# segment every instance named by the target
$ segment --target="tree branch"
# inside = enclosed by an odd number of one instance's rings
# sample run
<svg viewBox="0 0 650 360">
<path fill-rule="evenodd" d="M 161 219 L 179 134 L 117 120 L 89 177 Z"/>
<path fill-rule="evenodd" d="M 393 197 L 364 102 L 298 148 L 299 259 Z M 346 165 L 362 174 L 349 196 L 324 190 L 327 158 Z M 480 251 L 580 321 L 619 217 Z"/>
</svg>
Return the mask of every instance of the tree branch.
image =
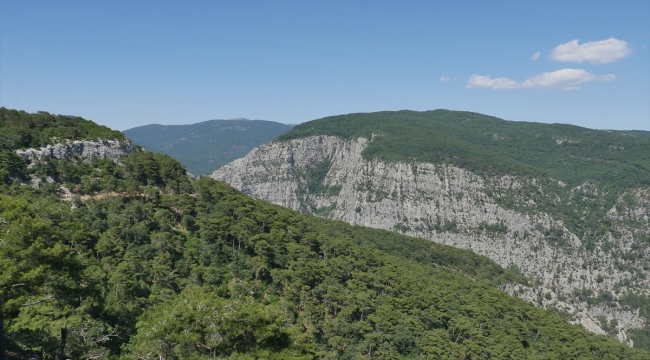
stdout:
<svg viewBox="0 0 650 360">
<path fill-rule="evenodd" d="M 44 302 L 54 299 L 54 297 L 52 296 L 50 296 L 46 298 L 41 300 L 35 301 L 25 304 L 21 305 L 21 307 L 25 307 L 35 305 Z"/>
</svg>

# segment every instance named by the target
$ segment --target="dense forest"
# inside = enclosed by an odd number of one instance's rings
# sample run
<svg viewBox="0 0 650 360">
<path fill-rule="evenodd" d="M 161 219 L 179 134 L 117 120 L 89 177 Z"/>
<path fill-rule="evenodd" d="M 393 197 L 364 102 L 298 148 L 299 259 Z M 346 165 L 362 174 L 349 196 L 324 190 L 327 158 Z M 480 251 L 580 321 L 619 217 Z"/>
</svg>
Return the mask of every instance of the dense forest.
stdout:
<svg viewBox="0 0 650 360">
<path fill-rule="evenodd" d="M 378 158 L 385 161 L 418 161 L 436 163 L 449 163 L 483 175 L 514 175 L 545 177 L 549 176 L 573 186 L 589 181 L 604 183 L 620 188 L 650 185 L 650 131 L 617 131 L 597 130 L 562 124 L 547 124 L 509 121 L 477 113 L 459 111 L 437 110 L 420 112 L 404 110 L 369 113 L 359 113 L 329 117 L 303 123 L 279 136 L 278 140 L 283 141 L 315 135 L 330 135 L 346 138 L 364 137 L 373 140 L 364 151 L 365 158 Z"/>
<path fill-rule="evenodd" d="M 55 358 L 95 359 L 100 358 L 168 359 L 234 358 L 241 359 L 342 359 L 365 358 L 388 359 L 648 359 L 648 354 L 566 323 L 562 318 L 499 290 L 505 283 L 526 283 L 526 279 L 474 253 L 389 232 L 308 216 L 252 198 L 210 178 L 188 179 L 181 164 L 165 155 L 140 152 L 115 162 L 109 159 L 48 160 L 31 167 L 9 154 L 2 163 L 3 178 L 0 191 L 0 351 L 8 358 L 50 359 Z M 33 121 L 2 123 L 3 138 L 19 138 L 5 129 L 31 134 L 31 139 L 76 138 L 58 127 L 69 127 L 68 118 L 50 115 L 55 119 L 45 126 Z M 57 179 L 38 188 L 22 185 L 20 179 L 30 175 Z M 60 199 L 60 186 L 72 190 L 72 198 Z M 72 118 L 78 128 L 85 128 L 80 118 Z M 5 150 L 23 147 L 16 142 Z M 93 130 L 77 136 L 95 136 Z"/>
</svg>

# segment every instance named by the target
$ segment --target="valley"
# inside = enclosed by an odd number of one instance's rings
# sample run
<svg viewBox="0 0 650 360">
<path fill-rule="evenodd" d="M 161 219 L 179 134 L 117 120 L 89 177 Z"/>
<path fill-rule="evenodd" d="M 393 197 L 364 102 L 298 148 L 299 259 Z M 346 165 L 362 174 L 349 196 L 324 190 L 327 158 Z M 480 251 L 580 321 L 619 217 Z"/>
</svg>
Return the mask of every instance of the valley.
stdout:
<svg viewBox="0 0 650 360">
<path fill-rule="evenodd" d="M 379 358 L 385 359 L 568 358 L 644 359 L 643 336 L 631 335 L 646 318 L 640 273 L 631 266 L 629 288 L 638 292 L 627 310 L 607 298 L 602 313 L 575 304 L 575 294 L 564 299 L 578 310 L 560 309 L 559 302 L 573 283 L 545 276 L 522 275 L 540 267 L 533 262 L 549 263 L 535 251 L 591 266 L 593 259 L 581 257 L 582 240 L 566 234 L 574 254 L 543 245 L 546 228 L 561 226 L 558 220 L 527 215 L 496 201 L 482 177 L 451 164 L 402 163 L 364 159 L 363 152 L 374 139 L 343 139 L 328 134 L 268 143 L 218 171 L 245 164 L 229 184 L 206 177 L 191 178 L 180 163 L 168 155 L 141 150 L 121 134 L 81 118 L 0 108 L 0 233 L 0 352 L 8 358 L 214 358 L 331 359 Z M 635 207 L 625 198 L 627 208 L 617 207 L 616 216 L 626 219 L 632 213 L 639 222 L 647 221 L 643 203 Z M 280 206 L 245 195 L 259 195 L 260 188 L 287 202 Z M 614 283 L 611 277 L 587 282 L 597 291 Z M 597 317 L 590 332 L 572 322 L 590 325 L 577 317 L 584 313 L 585 320 Z M 502 189 L 517 188 L 515 178 L 501 178 Z M 550 288 L 535 305 L 525 297 Z M 392 220 L 395 224 L 388 231 L 376 228 Z M 512 244 L 525 248 L 529 254 L 513 252 Z M 257 186 L 251 181 L 263 178 L 266 185 Z"/>
<path fill-rule="evenodd" d="M 607 334 L 629 344 L 633 343 L 628 331 L 641 335 L 648 324 L 647 306 L 627 299 L 648 298 L 650 286 L 648 275 L 650 200 L 647 182 L 648 157 L 639 159 L 632 153 L 629 162 L 642 161 L 640 181 L 628 188 L 619 188 L 602 181 L 602 177 L 614 175 L 597 166 L 585 167 L 581 180 L 579 172 L 552 164 L 553 156 L 541 160 L 547 163 L 546 168 L 534 162 L 525 163 L 505 158 L 494 145 L 484 152 L 493 152 L 495 165 L 486 171 L 477 160 L 472 159 L 480 150 L 459 161 L 464 168 L 451 161 L 423 162 L 431 154 L 422 151 L 419 157 L 395 160 L 398 152 L 386 152 L 386 148 L 395 149 L 403 139 L 390 139 L 389 121 L 380 121 L 382 112 L 319 120 L 303 124 L 279 139 L 253 150 L 250 154 L 215 171 L 211 177 L 226 182 L 252 196 L 296 210 L 354 224 L 390 230 L 473 251 L 491 258 L 502 266 L 522 273 L 534 280 L 533 286 L 507 285 L 506 291 L 530 301 L 541 307 L 551 309 L 597 333 Z M 346 119 L 350 127 L 376 127 L 376 132 L 355 138 L 352 133 L 336 134 L 343 126 L 326 127 Z M 448 148 L 450 158 L 456 152 L 474 151 L 452 143 Z M 557 134 L 548 134 L 548 146 L 562 146 Z M 394 127 L 408 135 L 407 127 L 394 120 Z M 376 141 L 375 149 L 384 156 L 375 156 L 369 150 Z M 422 131 L 423 123 L 412 124 L 412 130 Z M 511 127 L 533 126 L 525 123 L 512 123 Z M 464 113 L 455 113 L 460 120 L 470 118 Z M 445 137 L 432 135 L 431 143 Z M 403 142 L 407 148 L 413 144 L 412 140 Z M 550 175 L 551 171 L 562 177 L 558 179 Z M 497 137 L 489 136 L 489 141 L 499 141 Z"/>
</svg>

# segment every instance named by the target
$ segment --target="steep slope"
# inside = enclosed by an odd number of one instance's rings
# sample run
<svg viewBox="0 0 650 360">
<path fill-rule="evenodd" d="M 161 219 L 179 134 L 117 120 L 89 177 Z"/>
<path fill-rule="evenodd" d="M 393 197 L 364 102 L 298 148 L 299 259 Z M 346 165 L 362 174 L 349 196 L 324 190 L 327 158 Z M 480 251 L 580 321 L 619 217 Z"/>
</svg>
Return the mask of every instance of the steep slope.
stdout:
<svg viewBox="0 0 650 360">
<path fill-rule="evenodd" d="M 133 128 L 123 132 L 137 144 L 150 151 L 160 152 L 171 156 L 180 161 L 194 176 L 206 175 L 223 165 L 248 153 L 251 149 L 269 141 L 292 128 L 293 126 L 269 121 L 241 119 L 243 120 L 213 120 L 187 125 L 149 125 Z"/>
<path fill-rule="evenodd" d="M 226 182 L 252 196 L 297 210 L 351 223 L 396 231 L 473 251 L 491 258 L 501 265 L 522 272 L 536 281 L 531 287 L 511 286 L 507 290 L 542 307 L 557 309 L 573 322 L 579 322 L 592 332 L 605 333 L 631 344 L 630 338 L 636 338 L 639 346 L 645 344 L 648 325 L 650 274 L 650 194 L 648 173 L 650 152 L 648 132 L 606 132 L 561 125 L 548 125 L 508 122 L 472 113 L 436 111 L 423 113 L 410 112 L 359 114 L 324 119 L 301 124 L 275 141 L 253 150 L 250 154 L 215 171 L 212 176 Z"/>
<path fill-rule="evenodd" d="M 526 284 L 526 279 L 475 253 L 386 231 L 317 218 L 251 198 L 223 183 L 204 177 L 192 182 L 179 163 L 167 155 L 137 152 L 114 161 L 108 158 L 42 159 L 29 167 L 26 160 L 1 167 L 5 172 L 50 173 L 68 181 L 84 195 L 69 202 L 57 199 L 55 188 L 48 186 L 35 188 L 6 181 L 0 183 L 0 349 L 7 358 L 143 358 L 190 359 L 198 358 L 338 359 L 375 358 L 398 359 L 446 358 L 452 359 L 551 358 L 645 359 L 649 355 L 562 321 L 560 317 L 501 291 L 505 284 Z"/>
</svg>

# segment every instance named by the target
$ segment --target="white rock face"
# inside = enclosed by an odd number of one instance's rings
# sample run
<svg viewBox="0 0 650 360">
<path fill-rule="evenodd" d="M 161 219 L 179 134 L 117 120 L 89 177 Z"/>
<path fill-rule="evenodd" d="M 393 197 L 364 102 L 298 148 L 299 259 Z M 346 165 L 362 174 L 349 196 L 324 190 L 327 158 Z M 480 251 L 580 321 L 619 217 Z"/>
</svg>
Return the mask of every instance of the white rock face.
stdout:
<svg viewBox="0 0 650 360">
<path fill-rule="evenodd" d="M 86 161 L 91 161 L 93 157 L 102 158 L 109 158 L 115 161 L 119 161 L 119 159 L 137 151 L 137 148 L 129 142 L 121 142 L 114 140 L 110 140 L 86 141 L 69 141 L 52 145 L 48 145 L 39 149 L 33 148 L 29 148 L 25 150 L 16 150 L 16 154 L 23 159 L 27 158 L 31 162 L 28 166 L 29 168 L 36 166 L 36 162 L 46 157 L 50 157 L 59 160 L 65 159 L 70 160 L 78 157 Z M 26 182 L 17 178 L 23 185 L 28 185 L 37 188 L 41 187 L 43 180 L 36 175 L 32 175 L 30 179 Z M 55 182 L 52 178 L 48 177 L 44 180 L 50 183 Z M 61 197 L 67 198 L 69 194 L 65 193 Z"/>
<path fill-rule="evenodd" d="M 458 167 L 418 162 L 394 163 L 363 159 L 362 152 L 370 140 L 363 138 L 348 141 L 332 136 L 315 136 L 286 142 L 272 142 L 254 149 L 245 157 L 234 161 L 215 171 L 211 177 L 225 182 L 251 196 L 293 209 L 359 225 L 395 231 L 472 251 L 490 258 L 504 267 L 515 268 L 540 283 L 537 287 L 509 286 L 505 290 L 530 301 L 541 307 L 562 309 L 573 316 L 574 321 L 597 333 L 605 333 L 599 326 L 598 315 L 618 320 L 617 337 L 630 345 L 625 329 L 644 327 L 647 320 L 629 311 L 610 309 L 603 315 L 605 310 L 575 301 L 574 289 L 586 289 L 598 294 L 604 291 L 613 291 L 618 283 L 623 292 L 631 290 L 647 294 L 650 290 L 650 276 L 640 279 L 615 263 L 630 265 L 645 276 L 650 274 L 639 262 L 616 259 L 599 247 L 594 251 L 587 251 L 579 236 L 570 232 L 561 221 L 539 212 L 519 213 L 498 205 L 490 194 L 496 189 L 517 189 L 526 181 L 536 186 L 536 179 L 525 180 L 506 177 L 486 179 Z M 637 207 L 625 210 L 629 213 L 624 215 L 614 209 L 607 212 L 610 218 L 632 218 L 645 224 L 644 229 L 649 235 L 650 190 L 636 190 Z M 608 234 L 607 239 L 613 248 L 624 252 L 630 250 L 633 229 L 618 227 L 621 237 L 615 238 Z M 561 229 L 566 246 L 558 247 L 550 244 L 545 235 L 551 229 Z M 577 196 L 589 191 L 598 191 L 587 184 L 572 190 Z M 486 231 L 486 225 L 504 228 L 498 233 Z M 626 280 L 630 283 L 621 288 L 620 283 Z"/>
<path fill-rule="evenodd" d="M 83 140 L 85 141 L 69 141 L 65 143 L 60 143 L 52 145 L 48 145 L 39 149 L 33 148 L 29 148 L 25 150 L 16 150 L 16 153 L 22 158 L 29 158 L 32 163 L 45 157 L 51 157 L 59 160 L 66 159 L 70 160 L 76 156 L 78 156 L 88 161 L 94 157 L 103 158 L 110 158 L 114 160 L 124 157 L 136 151 L 136 148 L 129 142 L 121 142 L 114 140 L 92 141 Z"/>
</svg>

